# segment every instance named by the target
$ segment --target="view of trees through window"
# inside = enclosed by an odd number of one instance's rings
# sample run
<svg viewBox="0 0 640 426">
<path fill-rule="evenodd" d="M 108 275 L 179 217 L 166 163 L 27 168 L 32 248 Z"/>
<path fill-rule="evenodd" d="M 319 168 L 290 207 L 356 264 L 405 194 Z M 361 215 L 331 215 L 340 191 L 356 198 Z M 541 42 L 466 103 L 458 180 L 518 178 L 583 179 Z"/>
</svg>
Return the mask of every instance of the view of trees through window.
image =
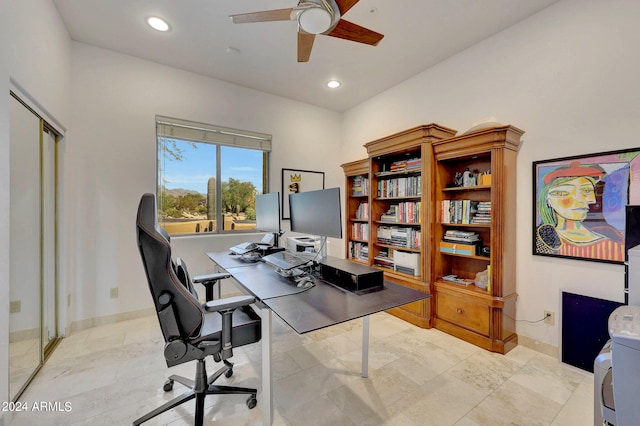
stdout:
<svg viewBox="0 0 640 426">
<path fill-rule="evenodd" d="M 229 232 L 255 229 L 255 200 L 266 185 L 263 180 L 267 156 L 265 152 L 260 150 L 225 146 L 209 143 L 187 141 L 162 137 L 158 137 L 158 222 L 170 235 L 210 232 Z"/>
</svg>

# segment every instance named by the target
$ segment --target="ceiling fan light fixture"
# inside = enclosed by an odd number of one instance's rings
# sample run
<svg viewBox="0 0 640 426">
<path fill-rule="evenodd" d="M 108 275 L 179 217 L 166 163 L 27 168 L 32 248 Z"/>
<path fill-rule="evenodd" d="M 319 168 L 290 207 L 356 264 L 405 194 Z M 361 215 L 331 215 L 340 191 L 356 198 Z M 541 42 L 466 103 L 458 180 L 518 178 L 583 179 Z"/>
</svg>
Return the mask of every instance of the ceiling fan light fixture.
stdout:
<svg viewBox="0 0 640 426">
<path fill-rule="evenodd" d="M 326 32 L 332 25 L 332 17 L 330 13 L 323 8 L 317 7 L 306 9 L 301 11 L 298 17 L 298 21 L 301 29 L 305 32 L 311 34 L 320 34 Z"/>
<path fill-rule="evenodd" d="M 341 82 L 337 80 L 331 80 L 326 83 L 326 84 L 328 88 L 335 89 L 340 87 L 341 86 Z"/>
<path fill-rule="evenodd" d="M 169 30 L 169 26 L 167 22 L 159 17 L 152 16 L 147 18 L 147 24 L 157 31 L 165 32 Z"/>
</svg>

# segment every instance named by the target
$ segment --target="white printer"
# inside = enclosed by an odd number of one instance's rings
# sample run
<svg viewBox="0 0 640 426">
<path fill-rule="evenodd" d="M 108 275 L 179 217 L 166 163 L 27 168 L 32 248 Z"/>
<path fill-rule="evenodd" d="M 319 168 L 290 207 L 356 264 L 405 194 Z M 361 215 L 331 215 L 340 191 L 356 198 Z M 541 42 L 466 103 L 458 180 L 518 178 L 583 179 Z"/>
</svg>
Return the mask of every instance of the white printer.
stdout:
<svg viewBox="0 0 640 426">
<path fill-rule="evenodd" d="M 595 396 L 597 403 L 601 408 L 601 415 L 605 425 L 628 426 L 640 425 L 640 404 L 638 404 L 638 395 L 640 395 L 640 335 L 640 306 L 633 306 L 623 305 L 613 311 L 609 318 L 608 327 L 611 339 L 596 359 L 594 367 Z M 600 419 L 596 418 L 596 423 Z"/>
<path fill-rule="evenodd" d="M 322 247 L 322 238 L 317 236 L 303 235 L 305 236 L 291 237 L 287 237 L 285 249 L 296 254 L 296 256 L 303 257 L 312 260 L 326 255 L 327 247 Z M 318 254 L 322 248 L 323 253 Z"/>
</svg>

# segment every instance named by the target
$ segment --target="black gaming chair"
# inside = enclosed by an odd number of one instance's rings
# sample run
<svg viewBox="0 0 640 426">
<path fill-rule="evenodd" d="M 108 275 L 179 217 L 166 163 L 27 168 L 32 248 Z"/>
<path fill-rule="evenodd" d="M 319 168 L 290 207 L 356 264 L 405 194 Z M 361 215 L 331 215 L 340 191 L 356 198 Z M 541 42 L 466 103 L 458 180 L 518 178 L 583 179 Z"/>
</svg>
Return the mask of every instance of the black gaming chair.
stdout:
<svg viewBox="0 0 640 426">
<path fill-rule="evenodd" d="M 222 375 L 229 377 L 233 374 L 232 365 L 228 360 L 233 354 L 232 348 L 256 342 L 261 338 L 260 318 L 248 305 L 254 302 L 253 296 L 240 296 L 214 300 L 201 304 L 187 286 L 191 284 L 183 261 L 180 267 L 172 261 L 170 243 L 157 223 L 155 195 L 145 193 L 140 200 L 136 221 L 138 245 L 149 286 L 165 341 L 164 357 L 169 367 L 196 360 L 196 376 L 194 380 L 172 375 L 164 386 L 164 391 L 171 391 L 175 380 L 190 388 L 186 393 L 166 403 L 133 422 L 135 426 L 192 399 L 196 399 L 195 425 L 202 425 L 204 416 L 204 398 L 211 394 L 248 394 L 247 405 L 250 409 L 256 406 L 257 389 L 213 385 L 214 381 Z M 216 362 L 224 361 L 224 366 L 211 376 L 207 377 L 205 359 L 210 354 Z M 181 267 L 184 271 L 187 280 L 181 282 L 175 271 Z"/>
<path fill-rule="evenodd" d="M 193 282 L 186 271 L 186 265 L 179 256 L 173 264 L 174 269 L 182 283 L 186 286 L 193 295 L 198 299 L 198 295 L 192 283 L 198 283 L 204 286 L 206 291 L 206 301 L 210 301 L 214 299 L 214 290 L 220 279 L 230 278 L 230 274 L 226 273 L 216 273 L 194 277 Z M 170 244 L 170 236 L 162 227 L 158 226 L 157 230 Z"/>
</svg>

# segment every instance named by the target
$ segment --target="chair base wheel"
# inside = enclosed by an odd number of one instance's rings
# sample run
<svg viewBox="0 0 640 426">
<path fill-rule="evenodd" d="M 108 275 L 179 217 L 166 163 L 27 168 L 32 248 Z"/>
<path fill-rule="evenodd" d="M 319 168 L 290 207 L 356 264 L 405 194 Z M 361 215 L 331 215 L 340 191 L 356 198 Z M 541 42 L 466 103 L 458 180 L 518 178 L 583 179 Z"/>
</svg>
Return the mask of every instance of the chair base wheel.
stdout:
<svg viewBox="0 0 640 426">
<path fill-rule="evenodd" d="M 224 375 L 225 375 L 226 378 L 228 378 L 232 377 L 233 373 L 233 369 L 230 369 L 226 371 Z"/>
<path fill-rule="evenodd" d="M 257 402 L 256 395 L 254 394 L 249 397 L 246 402 L 248 408 L 251 409 L 255 408 L 257 404 Z"/>
<path fill-rule="evenodd" d="M 164 383 L 163 388 L 164 391 L 167 392 L 171 391 L 173 388 L 174 381 L 169 379 Z"/>
</svg>

